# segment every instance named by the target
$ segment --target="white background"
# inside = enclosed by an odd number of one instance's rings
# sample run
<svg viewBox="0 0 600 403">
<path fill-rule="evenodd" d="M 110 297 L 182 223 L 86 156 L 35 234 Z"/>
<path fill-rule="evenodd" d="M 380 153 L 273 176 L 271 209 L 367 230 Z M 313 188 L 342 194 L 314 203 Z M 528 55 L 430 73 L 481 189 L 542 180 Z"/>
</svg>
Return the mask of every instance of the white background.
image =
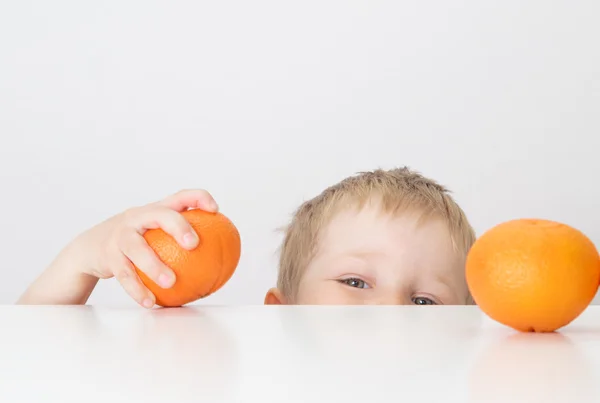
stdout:
<svg viewBox="0 0 600 403">
<path fill-rule="evenodd" d="M 599 4 L 596 0 L 580 1 L 345 1 L 95 1 L 3 1 L 0 6 L 0 148 L 1 224 L 0 303 L 12 303 L 74 235 L 130 206 L 151 202 L 183 188 L 204 187 L 213 193 L 223 212 L 235 222 L 242 234 L 243 254 L 237 273 L 223 289 L 200 304 L 259 304 L 276 277 L 277 228 L 285 224 L 299 203 L 356 171 L 407 164 L 451 188 L 479 234 L 503 220 L 528 216 L 560 220 L 581 229 L 600 245 L 600 162 L 598 155 L 600 120 Z M 106 305 L 134 304 L 113 280 L 102 282 L 89 302 Z"/>
</svg>

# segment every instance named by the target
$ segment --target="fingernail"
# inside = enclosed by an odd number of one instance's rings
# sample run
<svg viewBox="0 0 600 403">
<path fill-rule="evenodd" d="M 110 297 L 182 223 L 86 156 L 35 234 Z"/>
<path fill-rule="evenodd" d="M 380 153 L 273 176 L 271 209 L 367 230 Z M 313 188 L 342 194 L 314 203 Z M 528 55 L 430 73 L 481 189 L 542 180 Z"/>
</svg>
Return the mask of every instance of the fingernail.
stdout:
<svg viewBox="0 0 600 403">
<path fill-rule="evenodd" d="M 173 277 L 163 273 L 159 275 L 158 280 L 160 286 L 167 288 L 171 286 L 173 282 Z"/>
<path fill-rule="evenodd" d="M 212 210 L 217 211 L 218 211 L 218 206 L 216 202 L 217 201 L 211 200 L 211 203 L 210 201 L 209 206 Z"/>
<path fill-rule="evenodd" d="M 152 308 L 154 306 L 154 302 L 151 299 L 147 298 L 143 300 L 143 306 L 146 308 Z"/>
<path fill-rule="evenodd" d="M 193 232 L 189 232 L 184 235 L 183 240 L 185 246 L 190 247 L 190 248 L 195 246 L 198 240 L 197 235 Z"/>
</svg>

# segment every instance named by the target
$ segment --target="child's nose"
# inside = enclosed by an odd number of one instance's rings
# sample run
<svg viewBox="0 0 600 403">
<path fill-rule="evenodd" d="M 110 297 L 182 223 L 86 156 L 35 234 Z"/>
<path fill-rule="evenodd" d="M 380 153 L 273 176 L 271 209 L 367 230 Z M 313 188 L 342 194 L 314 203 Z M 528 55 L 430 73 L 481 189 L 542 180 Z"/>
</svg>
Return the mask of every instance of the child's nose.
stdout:
<svg viewBox="0 0 600 403">
<path fill-rule="evenodd" d="M 378 299 L 376 302 L 377 305 L 411 305 L 412 303 L 411 299 L 410 298 L 403 295 L 390 294 Z"/>
</svg>

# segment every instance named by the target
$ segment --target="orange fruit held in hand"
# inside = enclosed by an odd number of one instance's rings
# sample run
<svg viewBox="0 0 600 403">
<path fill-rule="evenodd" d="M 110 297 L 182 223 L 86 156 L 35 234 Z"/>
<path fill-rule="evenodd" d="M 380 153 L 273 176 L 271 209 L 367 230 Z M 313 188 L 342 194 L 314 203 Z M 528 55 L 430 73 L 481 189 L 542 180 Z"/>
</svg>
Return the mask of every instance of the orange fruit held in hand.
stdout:
<svg viewBox="0 0 600 403">
<path fill-rule="evenodd" d="M 572 322 L 588 307 L 598 290 L 600 282 L 600 256 L 594 244 L 582 232 L 567 225 L 547 220 L 518 219 L 503 223 L 491 229 L 480 237 L 471 248 L 466 263 L 466 279 L 474 300 L 483 312 L 496 321 L 517 330 L 525 332 L 552 332 Z"/>
<path fill-rule="evenodd" d="M 136 271 L 145 286 L 155 295 L 157 305 L 165 307 L 178 307 L 205 297 L 217 291 L 230 279 L 238 265 L 241 253 L 241 242 L 239 232 L 233 223 L 224 214 L 206 212 L 198 209 L 184 211 L 182 215 L 186 218 L 198 235 L 199 243 L 195 249 L 187 250 L 182 247 L 169 235 L 160 229 L 148 230 L 144 235 L 145 240 L 163 262 L 174 271 L 176 278 L 175 284 L 171 288 L 163 289 L 136 267 Z"/>
</svg>

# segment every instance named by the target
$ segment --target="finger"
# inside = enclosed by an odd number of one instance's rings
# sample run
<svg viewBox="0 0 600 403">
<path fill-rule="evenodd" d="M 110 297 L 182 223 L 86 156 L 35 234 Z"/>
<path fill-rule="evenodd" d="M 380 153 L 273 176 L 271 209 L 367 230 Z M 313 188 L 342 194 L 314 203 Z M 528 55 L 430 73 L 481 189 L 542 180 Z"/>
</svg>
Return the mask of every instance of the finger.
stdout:
<svg viewBox="0 0 600 403">
<path fill-rule="evenodd" d="M 152 308 L 155 304 L 155 297 L 143 284 L 136 273 L 132 263 L 124 256 L 121 254 L 119 255 L 123 258 L 116 262 L 112 268 L 114 275 L 123 288 L 137 303 L 146 308 Z"/>
<path fill-rule="evenodd" d="M 169 288 L 175 283 L 175 275 L 173 271 L 163 263 L 141 235 L 134 233 L 128 239 L 119 246 L 121 251 L 139 270 L 143 272 L 153 281 L 162 288 Z"/>
<path fill-rule="evenodd" d="M 201 189 L 193 189 L 191 190 L 183 190 L 166 198 L 158 203 L 160 205 L 165 206 L 173 210 L 180 212 L 184 211 L 190 208 L 198 208 L 210 212 L 218 212 L 218 205 L 212 196 L 208 191 Z"/>
<path fill-rule="evenodd" d="M 167 207 L 159 205 L 153 205 L 140 208 L 130 212 L 126 217 L 127 224 L 131 227 L 135 228 L 138 234 L 143 234 L 149 229 L 161 229 L 172 237 L 183 247 L 187 249 L 194 249 L 197 245 L 199 241 L 198 235 L 187 220 L 179 213 Z"/>
</svg>

